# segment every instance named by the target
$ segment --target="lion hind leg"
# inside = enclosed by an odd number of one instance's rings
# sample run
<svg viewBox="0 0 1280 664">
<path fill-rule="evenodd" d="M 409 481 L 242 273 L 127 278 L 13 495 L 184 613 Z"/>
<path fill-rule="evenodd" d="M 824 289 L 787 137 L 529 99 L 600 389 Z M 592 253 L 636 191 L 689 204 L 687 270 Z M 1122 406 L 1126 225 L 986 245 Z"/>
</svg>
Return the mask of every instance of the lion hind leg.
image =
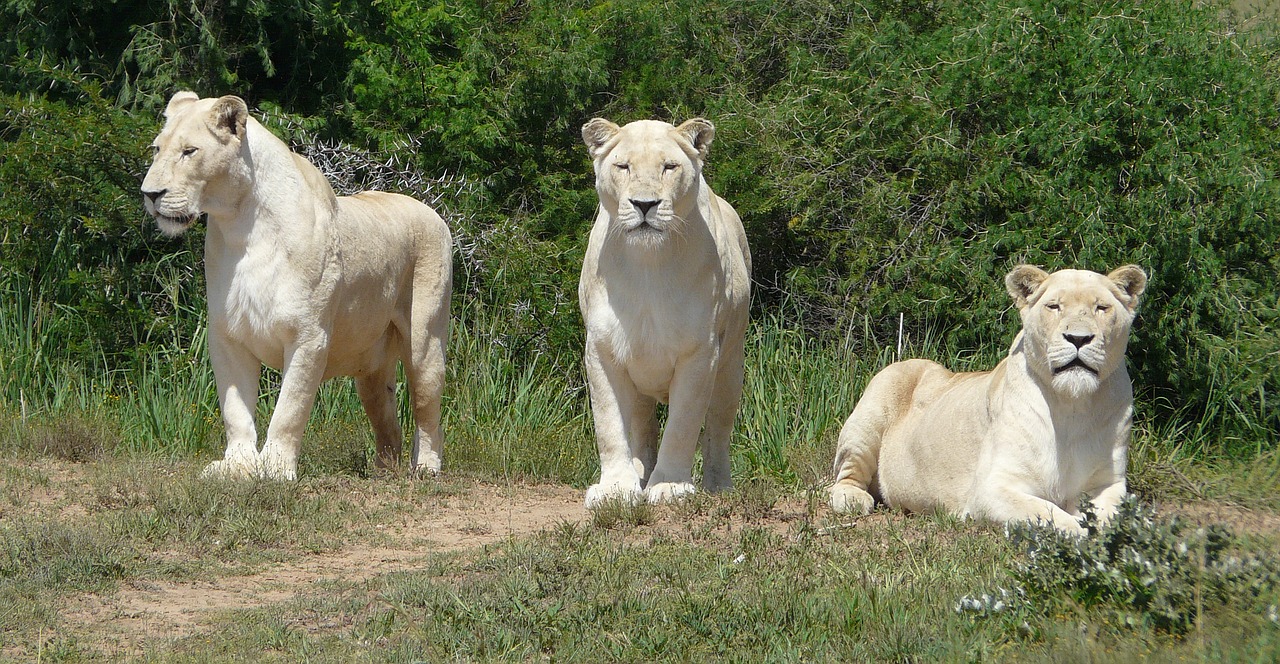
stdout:
<svg viewBox="0 0 1280 664">
<path fill-rule="evenodd" d="M 868 384 L 852 413 L 844 424 L 839 435 L 837 451 L 833 466 L 834 482 L 830 488 L 831 505 L 834 511 L 865 514 L 873 510 L 882 443 L 888 430 L 902 418 L 911 407 L 914 393 L 926 371 L 938 365 L 917 359 L 891 364 L 875 376 Z"/>
<path fill-rule="evenodd" d="M 872 485 L 876 477 L 883 430 L 877 430 L 876 421 L 856 410 L 846 421 L 841 431 L 834 466 L 835 481 L 829 489 L 832 510 L 839 513 L 867 514 L 873 509 L 876 501 L 871 492 Z"/>
<path fill-rule="evenodd" d="M 441 425 L 441 407 L 445 382 L 445 347 L 447 331 L 439 336 L 432 334 L 425 344 L 426 348 L 417 355 L 417 361 L 406 367 L 411 387 L 415 426 L 412 454 L 412 467 L 414 471 L 435 474 L 441 471 L 444 442 Z M 447 308 L 445 315 L 447 324 Z"/>
<path fill-rule="evenodd" d="M 375 433 L 375 465 L 379 468 L 390 469 L 396 467 L 400 460 L 403 443 L 403 434 L 399 421 L 396 394 L 396 379 L 395 370 L 396 364 L 392 362 L 376 372 L 356 378 L 355 383 L 362 404 Z"/>
<path fill-rule="evenodd" d="M 410 387 L 415 425 L 411 461 L 413 471 L 435 475 L 441 471 L 444 441 L 441 425 L 441 409 L 446 376 L 446 349 L 450 327 L 450 300 L 452 284 L 451 259 L 452 241 L 443 222 L 432 212 L 430 225 L 434 230 L 423 247 L 414 268 L 413 289 L 408 329 L 400 329 L 402 338 L 408 340 L 403 359 Z"/>
</svg>

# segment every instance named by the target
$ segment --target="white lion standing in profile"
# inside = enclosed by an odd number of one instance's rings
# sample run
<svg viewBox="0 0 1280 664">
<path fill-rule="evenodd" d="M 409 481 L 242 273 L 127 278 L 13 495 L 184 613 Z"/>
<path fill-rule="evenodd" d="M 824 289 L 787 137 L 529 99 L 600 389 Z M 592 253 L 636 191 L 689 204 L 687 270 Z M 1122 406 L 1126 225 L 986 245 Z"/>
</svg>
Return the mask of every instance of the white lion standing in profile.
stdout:
<svg viewBox="0 0 1280 664">
<path fill-rule="evenodd" d="M 581 132 L 594 163 L 599 205 L 581 273 L 579 301 L 586 328 L 585 364 L 601 466 L 601 479 L 587 490 L 586 503 L 589 509 L 609 500 L 664 502 L 693 493 L 692 468 L 700 430 L 703 459 L 703 489 L 715 491 L 731 488 L 729 444 L 743 386 L 744 337 L 748 320 L 750 291 L 750 255 L 742 223 L 734 209 L 712 191 L 701 174 L 715 128 L 705 119 L 692 119 L 677 127 L 658 121 L 636 121 L 623 127 L 598 117 L 584 125 Z M 669 403 L 668 417 L 659 444 L 656 402 Z"/>
<path fill-rule="evenodd" d="M 1063 270 L 1049 275 L 1035 266 L 1019 265 L 1006 276 L 1006 285 L 1020 312 L 1022 327 L 1007 356 L 993 371 L 955 374 L 935 362 L 917 359 L 894 363 L 873 377 L 841 431 L 834 466 L 835 482 L 830 490 L 832 507 L 839 512 L 869 512 L 877 498 L 890 506 L 916 512 L 942 511 L 998 521 L 1043 520 L 1068 533 L 1083 534 L 1079 498 L 1091 499 L 1102 522 L 1112 517 L 1126 492 L 1126 460 L 1132 416 L 1132 385 L 1124 363 L 1130 327 L 1148 279 L 1138 266 L 1124 266 L 1107 275 L 1081 270 Z"/>
<path fill-rule="evenodd" d="M 227 438 L 226 455 L 206 468 L 206 475 L 295 479 L 302 436 L 321 382 L 333 376 L 352 375 L 376 436 L 376 463 L 383 468 L 397 465 L 403 442 L 395 398 L 397 362 L 402 360 L 410 384 L 415 422 L 412 469 L 439 472 L 443 442 L 440 423 L 451 288 L 451 234 L 442 219 L 428 206 L 407 196 L 373 191 L 338 197 L 321 173 L 250 116 L 245 102 L 236 96 L 202 99 L 192 92 L 179 92 L 168 102 L 163 129 L 152 144 L 154 158 L 142 184 L 145 208 L 166 235 L 177 236 L 206 214 L 205 267 L 208 294 L 209 346 Z M 260 453 L 254 418 L 262 364 L 282 370 L 279 397 Z"/>
</svg>

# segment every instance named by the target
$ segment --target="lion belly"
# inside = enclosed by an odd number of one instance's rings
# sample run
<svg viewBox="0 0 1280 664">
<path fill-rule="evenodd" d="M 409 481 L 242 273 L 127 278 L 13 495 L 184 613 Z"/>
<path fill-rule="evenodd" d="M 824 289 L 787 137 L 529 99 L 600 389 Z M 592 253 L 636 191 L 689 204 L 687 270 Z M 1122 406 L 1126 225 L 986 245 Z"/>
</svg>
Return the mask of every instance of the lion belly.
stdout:
<svg viewBox="0 0 1280 664">
<path fill-rule="evenodd" d="M 617 360 L 640 393 L 662 402 L 667 402 L 671 385 L 681 364 L 706 349 L 707 342 L 712 336 L 710 329 L 710 321 L 700 326 L 697 320 L 706 316 L 689 316 L 687 312 L 677 310 L 667 311 L 651 307 L 639 306 L 618 312 L 609 307 L 601 307 L 593 317 L 590 334 L 600 341 L 612 357 Z"/>
<path fill-rule="evenodd" d="M 283 368 L 285 351 L 301 336 L 325 329 L 328 351 L 324 376 L 356 375 L 377 369 L 384 364 L 398 342 L 392 323 L 404 319 L 393 302 L 376 298 L 345 299 L 340 296 L 332 298 L 336 312 L 326 313 L 325 308 L 302 306 L 298 303 L 315 302 L 302 293 L 313 294 L 295 280 L 278 278 L 266 283 L 275 283 L 275 288 L 267 289 L 251 286 L 257 280 L 237 279 L 219 292 L 211 288 L 211 319 L 220 322 L 226 336 L 242 345 L 264 365 L 277 369 Z"/>
</svg>

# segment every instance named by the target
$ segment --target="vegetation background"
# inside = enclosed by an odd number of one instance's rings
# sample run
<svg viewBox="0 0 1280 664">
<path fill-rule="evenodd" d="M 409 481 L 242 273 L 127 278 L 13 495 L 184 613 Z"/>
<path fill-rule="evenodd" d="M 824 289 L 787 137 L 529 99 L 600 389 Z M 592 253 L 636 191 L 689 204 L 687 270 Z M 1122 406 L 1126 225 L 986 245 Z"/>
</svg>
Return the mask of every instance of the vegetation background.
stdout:
<svg viewBox="0 0 1280 664">
<path fill-rule="evenodd" d="M 1272 15 L 1190 0 L 491 0 L 0 0 L 0 218 L 0 661 L 601 661 L 1280 661 L 1280 182 L 1280 49 Z M 443 477 L 371 476 L 371 432 L 347 381 L 324 386 L 304 441 L 299 482 L 202 482 L 197 469 L 222 451 L 222 428 L 206 349 L 201 226 L 178 240 L 163 240 L 143 212 L 138 189 L 165 100 L 178 89 L 243 96 L 264 123 L 322 168 L 341 192 L 380 187 L 417 196 L 440 208 L 457 238 Z M 1142 264 L 1151 278 L 1129 349 L 1138 405 L 1129 481 L 1140 500 L 1086 540 L 953 518 L 879 511 L 861 520 L 836 519 L 822 505 L 837 431 L 871 374 L 897 357 L 928 356 L 958 368 L 990 368 L 1019 327 L 1001 278 L 1022 260 L 1052 269 Z M 588 118 L 683 120 L 699 114 L 718 126 L 707 177 L 742 214 L 754 253 L 755 287 L 745 390 L 733 444 L 736 491 L 663 508 L 612 506 L 586 517 L 579 492 L 598 472 L 581 363 L 576 281 L 596 198 L 579 128 Z M 259 422 L 270 412 L 279 375 L 264 373 Z"/>
<path fill-rule="evenodd" d="M 1137 262 L 1152 278 L 1129 350 L 1141 427 L 1168 458 L 1249 461 L 1274 452 L 1280 433 L 1280 140 L 1280 53 L 1267 28 L 1241 31 L 1230 7 L 1187 2 L 832 0 L 515 1 L 119 0 L 108 2 L 0 0 L 0 146 L 0 414 L 12 443 L 70 418 L 106 447 L 168 456 L 220 451 L 220 426 L 204 344 L 200 229 L 175 242 L 161 238 L 143 213 L 137 190 L 164 102 L 177 89 L 242 96 L 274 130 L 319 162 L 344 191 L 374 184 L 434 201 L 450 222 L 457 240 L 454 344 L 446 413 L 451 459 L 462 467 L 500 456 L 505 469 L 584 484 L 595 464 L 579 366 L 581 330 L 574 289 L 596 196 L 578 129 L 585 120 L 708 117 L 718 126 L 707 177 L 741 211 L 756 258 L 752 360 L 734 473 L 818 482 L 837 428 L 870 373 L 902 352 L 978 369 L 994 363 L 1018 327 L 1001 278 L 1017 262 L 1100 270 Z M 351 431 L 363 426 L 349 387 L 328 387 L 315 417 Z"/>
</svg>

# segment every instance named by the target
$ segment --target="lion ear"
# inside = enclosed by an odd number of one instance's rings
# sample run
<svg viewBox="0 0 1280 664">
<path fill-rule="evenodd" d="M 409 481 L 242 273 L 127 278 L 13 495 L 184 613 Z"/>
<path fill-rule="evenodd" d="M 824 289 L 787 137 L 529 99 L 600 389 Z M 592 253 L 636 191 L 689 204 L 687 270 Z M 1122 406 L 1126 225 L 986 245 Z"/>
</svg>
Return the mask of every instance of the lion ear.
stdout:
<svg viewBox="0 0 1280 664">
<path fill-rule="evenodd" d="M 602 118 L 594 118 L 582 126 L 581 132 L 584 143 L 586 144 L 593 159 L 599 157 L 603 151 L 605 146 L 620 130 L 619 126 Z"/>
<path fill-rule="evenodd" d="M 1147 277 L 1144 271 L 1137 265 L 1125 265 L 1110 272 L 1107 277 L 1121 289 L 1129 298 L 1125 306 L 1131 310 L 1136 309 L 1139 298 L 1145 290 L 1147 283 Z"/>
<path fill-rule="evenodd" d="M 702 118 L 693 118 L 681 124 L 676 130 L 685 137 L 698 153 L 701 159 L 705 159 L 715 134 L 715 129 L 712 123 Z"/>
<path fill-rule="evenodd" d="M 172 96 L 164 112 L 165 118 L 170 118 L 180 109 L 199 99 L 196 93 L 189 91 L 179 91 Z"/>
<path fill-rule="evenodd" d="M 243 139 L 246 128 L 248 116 L 248 109 L 245 101 L 238 97 L 230 95 L 218 98 L 210 112 L 210 122 L 214 129 L 227 138 Z"/>
<path fill-rule="evenodd" d="M 1005 280 L 1008 293 L 1015 300 L 1016 306 L 1020 309 L 1026 306 L 1030 298 L 1044 281 L 1049 277 L 1048 273 L 1035 266 L 1024 264 L 1020 264 L 1008 273 Z"/>
</svg>

